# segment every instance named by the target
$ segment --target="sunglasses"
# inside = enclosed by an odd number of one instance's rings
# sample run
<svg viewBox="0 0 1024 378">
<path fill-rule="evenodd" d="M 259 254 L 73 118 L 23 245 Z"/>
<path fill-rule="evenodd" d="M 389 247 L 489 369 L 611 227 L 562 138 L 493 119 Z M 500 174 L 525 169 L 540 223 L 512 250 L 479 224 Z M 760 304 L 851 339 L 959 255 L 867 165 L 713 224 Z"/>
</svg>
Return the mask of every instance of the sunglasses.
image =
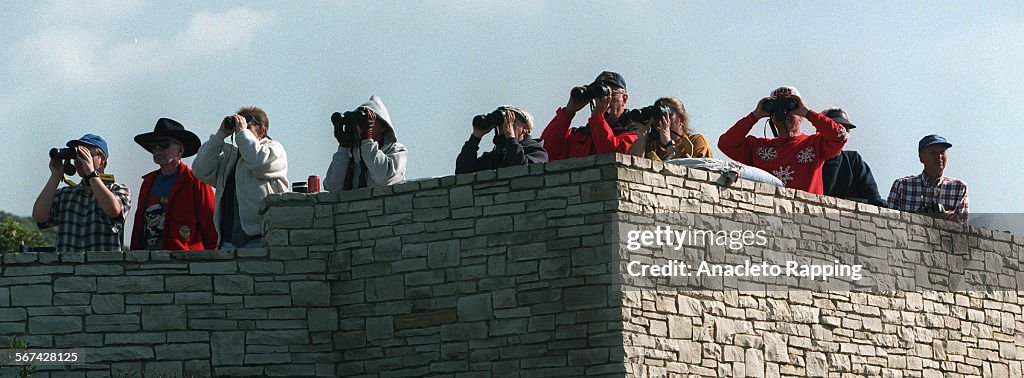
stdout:
<svg viewBox="0 0 1024 378">
<path fill-rule="evenodd" d="M 242 117 L 246 120 L 247 124 L 262 126 L 262 125 L 259 121 L 255 119 L 250 115 L 245 115 Z"/>
<path fill-rule="evenodd" d="M 161 140 L 157 140 L 153 141 L 148 144 L 151 150 L 155 150 L 157 148 L 165 149 L 169 148 L 173 143 L 174 145 L 174 141 L 169 139 L 163 139 Z"/>
</svg>

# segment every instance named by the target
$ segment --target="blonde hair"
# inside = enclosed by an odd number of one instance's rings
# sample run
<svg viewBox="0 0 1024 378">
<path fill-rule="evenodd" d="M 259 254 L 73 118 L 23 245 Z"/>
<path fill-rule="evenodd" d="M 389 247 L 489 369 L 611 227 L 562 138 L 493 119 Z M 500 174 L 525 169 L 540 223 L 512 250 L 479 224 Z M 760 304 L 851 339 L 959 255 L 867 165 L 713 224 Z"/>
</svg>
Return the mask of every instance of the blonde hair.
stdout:
<svg viewBox="0 0 1024 378">
<path fill-rule="evenodd" d="M 677 97 L 662 97 L 657 100 L 656 103 L 666 106 L 681 120 L 682 129 L 684 134 L 688 136 L 693 134 L 693 133 L 689 126 L 689 118 L 684 105 Z"/>
</svg>

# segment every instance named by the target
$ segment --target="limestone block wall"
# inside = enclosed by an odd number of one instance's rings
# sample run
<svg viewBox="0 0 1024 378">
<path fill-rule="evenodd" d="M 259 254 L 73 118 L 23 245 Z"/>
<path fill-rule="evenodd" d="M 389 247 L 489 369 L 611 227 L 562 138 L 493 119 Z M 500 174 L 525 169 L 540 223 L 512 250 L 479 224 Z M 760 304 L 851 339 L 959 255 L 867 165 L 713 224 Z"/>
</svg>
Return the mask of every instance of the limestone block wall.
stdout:
<svg viewBox="0 0 1024 378">
<path fill-rule="evenodd" d="M 159 374 L 201 376 L 224 375 L 335 375 L 333 334 L 337 329 L 338 310 L 330 305 L 329 283 L 325 280 L 328 253 L 289 248 L 268 250 L 260 248 L 225 251 L 161 252 L 10 253 L 2 255 L 2 275 L 0 279 L 0 344 L 7 348 L 15 336 L 33 349 L 76 349 L 86 363 L 67 366 L 37 366 L 37 376 L 132 376 Z M 15 367 L 0 368 L 0 375 L 13 375 Z"/>
<path fill-rule="evenodd" d="M 266 248 L 182 253 L 156 252 L 23 253 L 0 256 L 0 345 L 17 336 L 34 348 L 77 348 L 89 362 L 69 367 L 41 367 L 42 376 L 102 376 L 145 372 L 249 376 L 593 376 L 670 376 L 677 375 L 748 376 L 863 375 L 912 376 L 982 375 L 1021 376 L 1024 353 L 1024 317 L 1021 310 L 1021 240 L 1006 234 L 936 222 L 929 218 L 742 181 L 727 189 L 714 185 L 718 175 L 615 154 L 416 181 L 393 186 L 336 193 L 275 195 L 263 208 Z M 767 251 L 855 255 L 868 261 L 880 261 L 904 275 L 872 278 L 873 290 L 638 289 L 622 282 L 622 263 L 643 253 L 647 259 L 671 258 L 672 250 L 625 251 L 623 230 L 657 225 L 656 214 L 695 214 L 711 228 L 766 227 L 774 230 Z M 984 290 L 938 290 L 932 277 L 1001 278 Z M 758 223 L 749 214 L 816 214 L 783 225 Z M 722 251 L 712 247 L 685 249 L 689 256 L 712 256 Z"/>
<path fill-rule="evenodd" d="M 619 196 L 613 155 L 598 159 L 594 157 L 425 180 L 392 186 L 337 194 L 286 194 L 270 201 L 266 218 L 268 249 L 272 252 L 282 247 L 331 251 L 328 267 L 332 306 L 339 311 L 339 329 L 334 335 L 339 371 L 352 376 L 418 376 L 434 374 L 470 377 L 624 375 L 621 293 L 614 289 L 615 214 Z"/>
<path fill-rule="evenodd" d="M 873 270 L 855 290 L 836 290 L 844 286 L 782 279 L 762 289 L 698 290 L 682 286 L 659 286 L 664 290 L 636 290 L 623 285 L 624 337 L 627 373 L 638 376 L 844 376 L 933 377 L 970 376 L 1021 377 L 1024 358 L 1024 273 L 1020 270 L 1024 250 L 1020 237 L 853 202 L 744 181 L 725 189 L 713 184 L 719 175 L 620 155 L 617 179 L 620 186 L 620 236 L 630 229 L 641 229 L 670 224 L 659 220 L 655 214 L 676 213 L 698 214 L 694 223 L 713 230 L 768 230 L 769 245 L 735 254 L 733 261 L 768 259 L 779 254 L 861 263 Z M 729 251 L 711 246 L 678 250 L 665 249 L 638 253 L 619 248 L 622 262 L 643 254 L 656 261 L 685 256 L 693 260 L 709 259 Z"/>
</svg>

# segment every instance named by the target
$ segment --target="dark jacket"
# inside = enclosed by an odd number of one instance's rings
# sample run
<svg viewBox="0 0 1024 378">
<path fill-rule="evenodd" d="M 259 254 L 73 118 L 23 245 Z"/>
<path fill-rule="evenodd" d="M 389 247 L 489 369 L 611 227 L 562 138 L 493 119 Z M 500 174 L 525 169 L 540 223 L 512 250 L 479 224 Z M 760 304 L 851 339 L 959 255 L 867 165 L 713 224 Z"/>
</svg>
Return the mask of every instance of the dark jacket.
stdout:
<svg viewBox="0 0 1024 378">
<path fill-rule="evenodd" d="M 840 154 L 824 163 L 822 170 L 822 178 L 825 195 L 864 202 L 883 207 L 888 207 L 887 203 L 881 198 L 870 168 L 856 151 L 847 151 L 843 150 Z"/>
<path fill-rule="evenodd" d="M 496 134 L 493 139 L 494 148 L 478 157 L 477 156 L 481 139 L 471 135 L 470 139 L 465 143 L 456 161 L 456 174 L 469 173 L 486 170 L 532 163 L 544 163 L 548 161 L 548 155 L 541 140 L 533 139 L 528 136 L 521 142 L 506 136 Z"/>
<path fill-rule="evenodd" d="M 218 235 L 213 220 L 215 197 L 212 188 L 198 179 L 187 165 L 181 163 L 178 176 L 171 189 L 166 210 L 162 237 L 164 250 L 217 250 Z M 140 205 L 136 212 L 134 227 L 130 244 L 130 250 L 146 250 L 144 231 L 145 227 L 144 210 Z M 147 198 L 159 169 L 144 176 L 140 194 L 140 203 Z"/>
</svg>

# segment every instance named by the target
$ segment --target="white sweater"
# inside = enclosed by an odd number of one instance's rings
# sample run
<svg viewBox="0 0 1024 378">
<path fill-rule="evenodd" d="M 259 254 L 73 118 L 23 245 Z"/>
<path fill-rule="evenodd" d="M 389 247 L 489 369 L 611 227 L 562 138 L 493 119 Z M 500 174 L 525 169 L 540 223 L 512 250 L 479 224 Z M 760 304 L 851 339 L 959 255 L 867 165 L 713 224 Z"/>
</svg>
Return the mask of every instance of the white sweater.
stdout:
<svg viewBox="0 0 1024 378">
<path fill-rule="evenodd" d="M 228 172 L 238 162 L 235 174 L 235 189 L 242 229 L 249 235 L 258 235 L 263 233 L 259 211 L 263 200 L 269 193 L 283 193 L 288 191 L 289 185 L 287 178 L 287 162 L 285 150 L 279 142 L 266 138 L 257 141 L 255 135 L 246 128 L 233 134 L 234 140 L 237 146 L 225 143 L 224 139 L 229 135 L 220 130 L 201 146 L 193 162 L 192 170 L 198 178 L 216 188 L 216 207 L 214 215 L 214 223 L 218 230 L 218 234 L 222 235 L 220 228 L 222 212 L 221 202 Z"/>
</svg>

